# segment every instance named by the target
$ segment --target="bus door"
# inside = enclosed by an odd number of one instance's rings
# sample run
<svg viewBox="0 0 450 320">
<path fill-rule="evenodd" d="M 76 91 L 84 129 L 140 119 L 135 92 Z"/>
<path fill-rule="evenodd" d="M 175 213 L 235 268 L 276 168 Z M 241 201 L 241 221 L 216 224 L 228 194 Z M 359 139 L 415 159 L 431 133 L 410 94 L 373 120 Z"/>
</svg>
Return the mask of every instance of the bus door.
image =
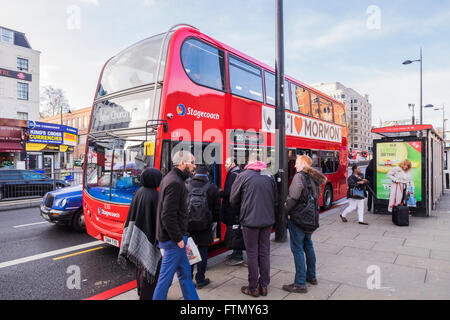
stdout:
<svg viewBox="0 0 450 320">
<path fill-rule="evenodd" d="M 172 152 L 184 150 L 190 152 L 194 155 L 196 164 L 201 162 L 207 166 L 209 175 L 210 182 L 215 184 L 219 189 L 221 186 L 222 154 L 222 145 L 217 143 L 188 142 L 182 141 L 169 141 L 167 140 L 163 142 L 161 157 L 161 172 L 165 175 L 173 168 L 171 157 Z"/>
<path fill-rule="evenodd" d="M 205 165 L 208 169 L 208 175 L 210 182 L 214 184 L 219 188 L 221 188 L 222 160 L 223 159 L 222 152 L 222 145 L 217 143 L 188 142 L 182 141 L 169 141 L 167 140 L 163 142 L 161 157 L 161 171 L 165 176 L 173 167 L 171 159 L 172 152 L 182 151 L 189 151 L 194 155 L 196 164 L 201 163 Z M 213 223 L 214 235 L 214 242 L 222 241 L 222 234 L 224 235 L 225 230 L 222 230 L 220 223 Z"/>
</svg>

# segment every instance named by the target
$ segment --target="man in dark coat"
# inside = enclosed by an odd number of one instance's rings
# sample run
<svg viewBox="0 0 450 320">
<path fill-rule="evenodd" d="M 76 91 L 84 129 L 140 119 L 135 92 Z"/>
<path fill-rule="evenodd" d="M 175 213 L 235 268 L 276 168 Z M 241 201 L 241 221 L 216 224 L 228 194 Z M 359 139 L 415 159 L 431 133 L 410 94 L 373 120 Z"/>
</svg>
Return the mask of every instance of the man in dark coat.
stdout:
<svg viewBox="0 0 450 320">
<path fill-rule="evenodd" d="M 217 186 L 209 182 L 207 166 L 203 165 L 196 165 L 195 174 L 187 183 L 187 189 L 191 191 L 195 188 L 205 188 L 208 207 L 211 219 L 204 230 L 199 231 L 195 230 L 195 231 L 188 229 L 190 235 L 198 247 L 202 261 L 196 264 L 197 266 L 197 272 L 195 277 L 196 281 L 196 286 L 199 290 L 210 283 L 210 279 L 205 278 L 205 274 L 207 266 L 208 254 L 208 247 L 213 241 L 213 237 L 212 222 L 218 222 L 219 218 L 219 192 Z M 192 266 L 192 275 L 194 271 L 194 266 Z M 188 199 L 190 195 L 188 192 Z"/>
<path fill-rule="evenodd" d="M 374 161 L 375 160 L 371 159 L 365 172 L 365 179 L 368 181 L 368 185 L 372 190 L 369 189 L 368 192 L 368 211 L 371 211 L 372 207 L 373 199 L 372 189 L 373 191 L 374 189 L 374 181 L 373 177 Z"/>
<path fill-rule="evenodd" d="M 241 172 L 237 177 L 232 187 L 230 198 L 230 202 L 233 207 L 240 210 L 239 222 L 242 227 L 245 246 L 247 254 L 249 277 L 249 285 L 241 288 L 242 293 L 255 297 L 260 295 L 267 296 L 267 290 L 270 280 L 270 236 L 272 228 L 275 222 L 275 208 L 277 205 L 277 192 L 275 180 L 264 162 L 260 161 L 257 155 L 252 154 L 249 158 L 249 164 L 245 167 L 245 171 Z"/>
<path fill-rule="evenodd" d="M 230 205 L 230 195 L 233 184 L 237 176 L 241 171 L 240 167 L 236 164 L 236 159 L 232 157 L 228 157 L 225 162 L 225 167 L 227 174 L 224 186 L 224 190 L 220 192 L 220 196 L 222 199 L 222 205 L 221 212 L 222 222 L 226 225 L 227 231 L 231 230 L 232 226 L 238 224 L 239 215 L 239 211 L 234 208 Z M 233 250 L 232 254 L 228 257 L 229 259 L 224 263 L 227 265 L 234 266 L 242 264 L 244 262 L 243 257 L 243 250 Z"/>
<path fill-rule="evenodd" d="M 185 300 L 199 300 L 198 295 L 191 277 L 191 269 L 186 252 L 185 246 L 188 238 L 187 190 L 184 182 L 188 178 L 195 168 L 193 155 L 187 151 L 178 151 L 173 156 L 172 160 L 174 167 L 163 179 L 160 186 L 160 196 L 158 204 L 157 217 L 157 225 L 156 230 L 160 248 L 164 250 L 160 274 L 153 298 L 155 300 L 166 300 L 168 291 L 172 283 L 176 271 L 183 295 Z"/>
<path fill-rule="evenodd" d="M 313 194 L 316 199 L 319 198 L 322 184 L 326 183 L 326 178 L 323 174 L 311 167 L 312 163 L 312 159 L 308 155 L 297 156 L 295 167 L 297 171 L 289 188 L 289 193 L 285 205 L 285 210 L 288 216 L 288 226 L 290 237 L 290 245 L 294 258 L 295 268 L 296 270 L 294 283 L 289 285 L 283 285 L 283 290 L 290 292 L 303 293 L 307 292 L 306 282 L 317 285 L 316 272 L 316 258 L 311 236 L 313 234 L 304 231 L 292 221 L 291 216 L 295 214 L 299 205 L 306 203 L 308 194 L 307 185 L 307 177 L 309 177 Z"/>
<path fill-rule="evenodd" d="M 126 222 L 124 227 L 118 261 L 122 263 L 128 260 L 136 265 L 137 290 L 140 300 L 152 300 L 160 270 L 161 262 L 161 254 L 156 242 L 156 227 L 158 196 L 157 188 L 159 187 L 162 177 L 161 172 L 154 168 L 146 168 L 141 175 L 141 186 L 136 192 L 131 202 Z"/>
</svg>

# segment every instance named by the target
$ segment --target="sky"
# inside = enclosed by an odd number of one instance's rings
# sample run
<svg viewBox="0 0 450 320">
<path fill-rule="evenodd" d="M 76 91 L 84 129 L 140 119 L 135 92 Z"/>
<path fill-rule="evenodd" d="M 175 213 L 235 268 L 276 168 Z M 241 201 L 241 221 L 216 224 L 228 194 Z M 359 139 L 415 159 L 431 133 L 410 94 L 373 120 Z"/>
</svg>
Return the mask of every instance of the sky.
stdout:
<svg viewBox="0 0 450 320">
<path fill-rule="evenodd" d="M 402 61 L 419 59 L 420 48 L 423 47 L 423 105 L 432 104 L 437 107 L 445 106 L 450 119 L 450 0 L 405 0 L 387 1 L 365 0 L 317 1 L 284 0 L 285 73 L 309 85 L 338 81 L 362 94 L 368 94 L 373 108 L 372 123 L 377 126 L 381 121 L 411 119 L 411 113 L 407 104 L 416 104 L 416 119 L 419 119 L 419 62 L 402 66 Z M 269 65 L 274 66 L 275 56 L 275 0 L 192 0 L 188 1 L 178 0 L 0 0 L 0 25 L 20 31 L 25 33 L 33 49 L 41 52 L 41 64 L 40 75 L 41 87 L 51 85 L 64 91 L 73 110 L 92 105 L 93 98 L 101 68 L 109 58 L 137 41 L 165 31 L 175 24 L 188 23 L 200 29 L 204 33 Z M 423 109 L 424 122 L 442 126 L 442 112 L 431 109 Z"/>
</svg>

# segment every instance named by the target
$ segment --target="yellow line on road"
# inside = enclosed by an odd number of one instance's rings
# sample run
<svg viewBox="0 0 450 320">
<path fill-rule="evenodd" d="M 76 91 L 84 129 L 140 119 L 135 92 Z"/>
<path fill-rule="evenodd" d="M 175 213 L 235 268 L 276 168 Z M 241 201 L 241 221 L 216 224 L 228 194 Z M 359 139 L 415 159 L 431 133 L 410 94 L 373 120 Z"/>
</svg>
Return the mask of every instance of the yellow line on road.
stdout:
<svg viewBox="0 0 450 320">
<path fill-rule="evenodd" d="M 105 248 L 103 247 L 97 247 L 92 249 L 91 249 L 67 255 L 54 258 L 53 259 L 54 261 L 59 260 L 70 257 L 81 254 L 97 250 Z"/>
</svg>

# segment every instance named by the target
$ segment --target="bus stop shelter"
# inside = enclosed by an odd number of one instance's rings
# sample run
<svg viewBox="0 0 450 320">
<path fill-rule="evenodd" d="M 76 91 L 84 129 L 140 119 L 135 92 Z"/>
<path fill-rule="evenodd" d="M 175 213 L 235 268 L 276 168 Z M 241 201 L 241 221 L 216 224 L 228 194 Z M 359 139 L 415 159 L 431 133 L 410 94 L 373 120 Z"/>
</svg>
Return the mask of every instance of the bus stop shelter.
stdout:
<svg viewBox="0 0 450 320">
<path fill-rule="evenodd" d="M 417 206 L 412 214 L 423 216 L 429 216 L 432 211 L 443 194 L 445 184 L 443 171 L 444 169 L 444 140 L 431 125 L 404 125 L 400 126 L 396 126 L 376 128 L 371 132 L 381 135 L 382 139 L 377 139 L 373 141 L 374 166 L 373 178 L 374 176 L 374 190 L 377 199 L 374 199 L 374 213 L 387 213 L 391 180 L 387 177 L 387 173 L 405 159 L 409 159 L 412 163 L 411 177 L 414 183 Z"/>
</svg>

